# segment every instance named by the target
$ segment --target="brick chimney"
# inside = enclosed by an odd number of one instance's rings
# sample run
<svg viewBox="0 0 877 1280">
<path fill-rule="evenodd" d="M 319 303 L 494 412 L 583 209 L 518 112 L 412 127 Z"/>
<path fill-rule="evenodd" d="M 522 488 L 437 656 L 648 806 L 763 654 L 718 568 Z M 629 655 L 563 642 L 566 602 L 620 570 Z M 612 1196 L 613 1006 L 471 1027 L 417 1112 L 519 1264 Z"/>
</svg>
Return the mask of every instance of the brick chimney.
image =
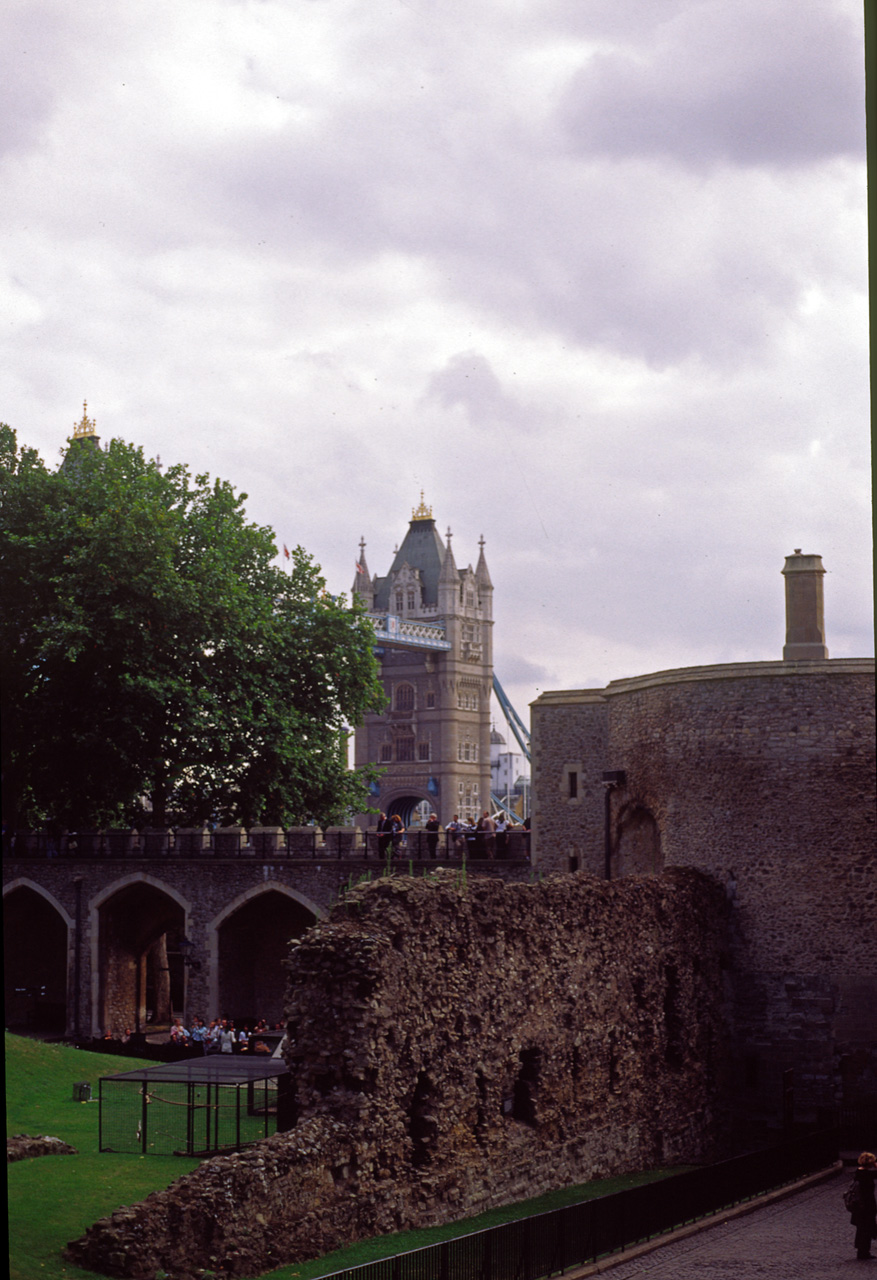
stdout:
<svg viewBox="0 0 877 1280">
<path fill-rule="evenodd" d="M 785 579 L 786 625 L 786 642 L 783 649 L 783 661 L 827 659 L 829 655 L 825 642 L 824 602 L 822 577 L 825 573 L 820 555 L 803 555 L 800 549 L 795 549 L 794 554 L 786 557 L 782 573 Z"/>
</svg>

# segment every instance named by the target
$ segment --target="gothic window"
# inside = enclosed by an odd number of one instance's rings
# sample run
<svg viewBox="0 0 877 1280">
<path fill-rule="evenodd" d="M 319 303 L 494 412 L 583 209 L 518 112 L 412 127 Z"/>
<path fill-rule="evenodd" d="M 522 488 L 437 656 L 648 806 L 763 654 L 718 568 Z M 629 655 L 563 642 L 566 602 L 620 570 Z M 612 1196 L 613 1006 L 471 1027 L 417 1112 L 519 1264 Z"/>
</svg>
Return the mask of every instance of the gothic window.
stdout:
<svg viewBox="0 0 877 1280">
<path fill-rule="evenodd" d="M 403 592 L 397 590 L 395 594 L 396 609 L 397 613 L 402 613 L 403 609 Z"/>
<path fill-rule="evenodd" d="M 390 743 L 386 743 L 381 745 L 381 762 L 389 762 L 392 758 L 392 747 Z"/>
<path fill-rule="evenodd" d="M 472 607 L 474 606 L 474 592 L 470 590 L 466 592 L 466 602 L 467 606 Z"/>
<path fill-rule="evenodd" d="M 415 741 L 413 736 L 400 737 L 396 741 L 396 755 L 397 761 L 404 761 L 406 762 L 414 760 L 414 751 Z"/>
<path fill-rule="evenodd" d="M 426 696 L 426 705 L 428 709 L 435 709 L 435 692 L 428 692 Z"/>
<path fill-rule="evenodd" d="M 418 745 L 418 758 L 422 761 L 428 761 L 430 758 L 430 746 L 429 742 L 420 742 Z"/>
<path fill-rule="evenodd" d="M 411 711 L 414 707 L 414 689 L 412 685 L 404 683 L 397 686 L 395 693 L 395 710 L 400 711 Z"/>
<path fill-rule="evenodd" d="M 407 606 L 409 610 L 413 610 L 415 606 L 415 599 L 413 590 L 409 590 L 407 593 Z"/>
</svg>

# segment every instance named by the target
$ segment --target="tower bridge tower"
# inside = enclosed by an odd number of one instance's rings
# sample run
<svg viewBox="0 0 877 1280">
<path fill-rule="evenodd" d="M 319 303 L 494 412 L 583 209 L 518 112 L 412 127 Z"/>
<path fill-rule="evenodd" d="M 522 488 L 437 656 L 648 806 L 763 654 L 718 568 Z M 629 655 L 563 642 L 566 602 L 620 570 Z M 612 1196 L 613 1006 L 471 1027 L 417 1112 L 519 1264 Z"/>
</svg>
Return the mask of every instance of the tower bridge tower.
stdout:
<svg viewBox="0 0 877 1280">
<path fill-rule="evenodd" d="M 492 587 L 481 538 L 477 568 L 457 569 L 449 528 L 444 543 L 422 493 L 420 505 L 413 510 L 407 533 L 385 577 L 370 577 L 362 540 L 353 587 L 373 617 L 387 706 L 383 714 L 369 714 L 355 734 L 355 764 L 380 764 L 386 772 L 373 789 L 372 806 L 389 814 L 399 813 L 406 826 L 433 810 L 445 826 L 455 814 L 474 821 L 490 803 L 490 699 L 493 678 L 492 621 Z"/>
</svg>

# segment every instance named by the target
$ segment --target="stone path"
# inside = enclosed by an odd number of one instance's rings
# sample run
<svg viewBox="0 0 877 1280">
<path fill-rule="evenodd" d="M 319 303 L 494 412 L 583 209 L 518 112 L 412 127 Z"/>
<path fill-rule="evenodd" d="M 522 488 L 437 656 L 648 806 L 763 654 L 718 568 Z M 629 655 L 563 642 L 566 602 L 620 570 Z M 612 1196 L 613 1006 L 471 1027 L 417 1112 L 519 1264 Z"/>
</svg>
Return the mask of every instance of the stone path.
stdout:
<svg viewBox="0 0 877 1280">
<path fill-rule="evenodd" d="M 877 1280 L 877 1262 L 858 1262 L 853 1246 L 854 1229 L 842 1204 L 842 1193 L 853 1171 L 846 1169 L 822 1181 L 755 1210 L 633 1258 L 611 1264 L 608 1259 L 599 1267 L 609 1280 L 749 1280 L 766 1276 L 772 1280 L 832 1280 L 871 1275 Z"/>
</svg>

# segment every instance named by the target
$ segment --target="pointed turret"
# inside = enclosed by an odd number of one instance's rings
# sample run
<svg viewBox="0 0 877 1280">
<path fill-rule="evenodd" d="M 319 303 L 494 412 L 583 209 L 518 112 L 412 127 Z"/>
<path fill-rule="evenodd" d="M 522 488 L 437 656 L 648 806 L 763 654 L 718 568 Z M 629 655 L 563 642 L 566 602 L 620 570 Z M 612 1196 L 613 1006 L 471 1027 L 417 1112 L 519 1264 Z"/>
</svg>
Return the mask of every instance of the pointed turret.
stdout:
<svg viewBox="0 0 877 1280">
<path fill-rule="evenodd" d="M 91 448 L 100 449 L 100 439 L 96 431 L 96 421 L 87 416 L 87 402 L 83 400 L 83 415 L 81 420 L 74 425 L 73 435 L 68 438 L 69 447 L 61 465 L 62 469 L 68 465 L 82 449 Z"/>
<path fill-rule="evenodd" d="M 438 608 L 440 614 L 446 616 L 458 612 L 460 580 L 451 544 L 452 533 L 449 527 L 447 533 L 447 541 L 438 582 Z"/>
<path fill-rule="evenodd" d="M 365 554 L 366 541 L 362 538 L 360 544 L 360 554 L 356 563 L 355 576 L 352 588 L 352 592 L 361 596 L 366 607 L 371 610 L 374 604 L 374 585 L 368 570 Z"/>
</svg>

